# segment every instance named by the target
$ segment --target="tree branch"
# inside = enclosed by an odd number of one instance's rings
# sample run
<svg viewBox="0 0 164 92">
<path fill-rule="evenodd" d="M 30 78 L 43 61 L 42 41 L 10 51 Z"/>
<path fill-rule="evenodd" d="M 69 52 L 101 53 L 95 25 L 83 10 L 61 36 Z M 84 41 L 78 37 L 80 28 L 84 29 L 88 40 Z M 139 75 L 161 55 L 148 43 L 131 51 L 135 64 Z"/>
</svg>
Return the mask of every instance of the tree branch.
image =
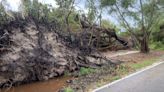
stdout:
<svg viewBox="0 0 164 92">
<path fill-rule="evenodd" d="M 141 13 L 142 19 L 141 18 L 142 24 L 142 31 L 145 31 L 144 20 L 143 7 L 142 0 L 140 0 Z"/>
<path fill-rule="evenodd" d="M 140 40 L 136 34 L 132 31 L 132 29 L 124 17 L 117 4 L 115 4 L 117 11 L 118 9 L 119 16 L 120 14 L 122 21 L 123 19 L 123 23 L 127 26 L 129 32 L 138 40 Z"/>
</svg>

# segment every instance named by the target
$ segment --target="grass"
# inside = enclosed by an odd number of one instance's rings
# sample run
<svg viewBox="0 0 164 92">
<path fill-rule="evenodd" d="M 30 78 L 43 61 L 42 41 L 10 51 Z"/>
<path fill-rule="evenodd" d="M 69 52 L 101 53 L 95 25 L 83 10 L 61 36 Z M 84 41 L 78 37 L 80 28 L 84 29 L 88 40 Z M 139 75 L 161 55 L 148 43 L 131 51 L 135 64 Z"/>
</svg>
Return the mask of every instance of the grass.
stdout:
<svg viewBox="0 0 164 92">
<path fill-rule="evenodd" d="M 80 68 L 80 70 L 79 75 L 82 76 L 87 75 L 91 73 L 95 72 L 95 70 L 91 68 L 85 68 L 84 67 Z"/>
<path fill-rule="evenodd" d="M 102 67 L 97 69 L 87 68 L 83 68 L 85 67 L 80 68 L 79 75 L 83 76 L 88 75 L 93 73 L 95 74 L 99 74 L 101 75 L 100 72 L 102 73 L 102 76 L 98 76 L 100 77 L 100 79 L 95 81 L 95 83 L 90 83 L 92 84 L 87 86 L 89 87 L 86 89 L 90 91 L 87 92 L 89 92 L 96 88 L 101 87 L 101 86 L 106 84 L 107 83 L 112 82 L 116 80 L 120 79 L 125 76 L 126 76 L 131 73 L 137 71 L 135 70 L 141 69 L 147 66 L 151 65 L 157 61 L 158 61 L 158 58 L 150 58 L 152 59 L 147 59 L 143 61 L 140 61 L 136 63 L 132 63 L 130 62 L 124 63 L 115 67 L 104 67 L 104 68 Z M 67 87 L 66 91 L 63 92 L 73 92 L 73 90 L 72 90 L 68 88 Z M 110 70 L 109 72 L 105 72 L 103 71 L 107 71 Z M 104 76 L 104 74 L 105 74 L 107 75 Z M 72 91 L 69 91 L 70 90 Z"/>
<path fill-rule="evenodd" d="M 147 66 L 151 65 L 157 61 L 159 59 L 157 58 L 154 58 L 150 59 L 136 63 L 126 63 L 119 65 L 117 69 L 115 70 L 113 75 L 108 75 L 110 76 L 106 77 L 98 82 L 97 82 L 96 86 L 99 87 L 106 84 L 107 83 L 120 79 L 125 76 L 139 69 L 141 69 Z"/>
<path fill-rule="evenodd" d="M 135 70 L 140 69 L 147 66 L 152 65 L 154 62 L 155 64 L 155 61 L 159 60 L 157 58 L 153 58 L 151 59 L 150 59 L 143 61 L 139 63 L 135 63 L 129 64 L 130 67 Z"/>
<path fill-rule="evenodd" d="M 64 92 L 74 92 L 72 88 L 68 87 L 64 89 Z"/>
<path fill-rule="evenodd" d="M 112 77 L 111 80 L 113 81 L 117 80 L 121 78 L 121 76 L 117 76 L 119 75 Z"/>
<path fill-rule="evenodd" d="M 147 66 L 151 65 L 157 61 L 158 61 L 158 58 L 151 58 L 153 59 L 149 59 L 138 63 L 133 63 L 123 64 L 118 67 L 115 71 L 116 72 L 114 76 L 113 77 L 112 75 L 110 80 L 113 81 L 120 79 L 121 77 L 126 75 L 139 69 L 141 69 Z"/>
</svg>

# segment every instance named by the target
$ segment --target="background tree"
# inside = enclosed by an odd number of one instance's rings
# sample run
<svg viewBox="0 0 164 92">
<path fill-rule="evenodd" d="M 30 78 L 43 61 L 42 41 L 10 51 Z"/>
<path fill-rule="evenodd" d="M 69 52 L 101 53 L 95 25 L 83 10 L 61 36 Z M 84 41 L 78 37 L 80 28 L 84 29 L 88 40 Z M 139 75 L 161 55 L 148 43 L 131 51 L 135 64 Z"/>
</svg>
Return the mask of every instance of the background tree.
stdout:
<svg viewBox="0 0 164 92">
<path fill-rule="evenodd" d="M 64 18 L 63 22 L 64 20 L 64 24 L 66 24 L 66 29 L 69 33 L 70 32 L 69 19 L 70 14 L 71 14 L 74 9 L 74 6 L 75 0 L 54 0 L 56 1 L 58 6 L 60 6 L 58 8 L 61 15 L 59 15 L 63 17 L 61 18 Z"/>
<path fill-rule="evenodd" d="M 0 26 L 4 26 L 3 25 L 8 23 L 8 22 L 14 18 L 11 14 L 11 12 L 10 14 L 7 8 L 9 7 L 7 0 L 1 0 L 0 3 Z"/>
<path fill-rule="evenodd" d="M 161 13 L 159 11 L 162 9 L 159 9 L 158 2 L 157 0 L 100 0 L 101 6 L 104 8 L 108 9 L 108 10 L 110 14 L 114 14 L 117 19 L 122 20 L 120 21 L 123 25 L 125 29 L 126 28 L 130 33 L 136 40 L 140 45 L 139 44 L 140 50 L 141 52 L 145 53 L 149 52 L 149 37 L 152 31 L 152 29 L 153 25 L 158 23 L 159 21 L 159 17 Z M 136 32 L 135 30 L 133 29 L 137 28 L 140 29 Z M 136 33 L 139 32 L 140 36 L 138 36 L 138 33 Z"/>
<path fill-rule="evenodd" d="M 32 7 L 32 3 L 31 0 L 21 0 L 21 3 L 19 7 L 20 11 L 24 17 L 30 16 Z"/>
<path fill-rule="evenodd" d="M 96 1 L 95 3 L 95 0 L 87 0 L 86 5 L 86 6 L 88 9 L 88 14 L 87 15 L 88 19 L 91 23 L 95 20 L 97 11 L 97 9 L 95 5 Z"/>
</svg>

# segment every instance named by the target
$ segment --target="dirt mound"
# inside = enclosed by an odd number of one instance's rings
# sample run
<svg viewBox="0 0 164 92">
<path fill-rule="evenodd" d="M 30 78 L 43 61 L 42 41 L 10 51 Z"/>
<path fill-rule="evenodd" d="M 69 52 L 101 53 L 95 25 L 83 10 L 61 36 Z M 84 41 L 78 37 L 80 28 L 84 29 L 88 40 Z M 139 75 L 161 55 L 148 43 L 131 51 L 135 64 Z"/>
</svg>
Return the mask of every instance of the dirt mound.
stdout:
<svg viewBox="0 0 164 92">
<path fill-rule="evenodd" d="M 14 84 L 24 83 L 33 81 L 44 80 L 58 76 L 62 75 L 65 71 L 69 71 L 70 72 L 79 69 L 81 66 L 86 67 L 93 67 L 100 66 L 103 64 L 108 63 L 112 63 L 101 55 L 95 52 L 96 51 L 90 51 L 92 52 L 86 54 L 79 48 L 71 48 L 64 44 L 68 43 L 58 34 L 57 29 L 52 31 L 52 29 L 47 28 L 45 25 L 41 24 L 37 24 L 32 20 L 29 21 L 21 21 L 21 23 L 17 21 L 14 21 L 9 24 L 3 28 L 1 28 L 1 31 L 3 31 L 3 37 L 5 33 L 7 34 L 6 38 L 7 38 L 6 44 L 7 46 L 0 47 L 1 51 L 0 58 L 0 87 L 4 87 L 13 85 Z M 56 28 L 55 24 L 53 27 Z M 2 38 L 1 40 L 0 38 L 1 42 L 2 44 Z"/>
</svg>

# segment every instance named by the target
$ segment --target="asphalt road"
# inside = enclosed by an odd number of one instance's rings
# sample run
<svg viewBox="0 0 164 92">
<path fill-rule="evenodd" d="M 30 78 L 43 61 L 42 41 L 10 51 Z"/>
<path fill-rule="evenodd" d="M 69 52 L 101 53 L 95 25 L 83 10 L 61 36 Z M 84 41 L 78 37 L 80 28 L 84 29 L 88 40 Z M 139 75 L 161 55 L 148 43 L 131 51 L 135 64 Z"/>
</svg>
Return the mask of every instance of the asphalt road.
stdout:
<svg viewBox="0 0 164 92">
<path fill-rule="evenodd" d="M 150 69 L 144 71 L 135 75 L 124 79 L 118 82 L 111 85 L 107 86 L 104 88 L 100 89 L 94 92 L 164 92 L 164 63 L 161 64 L 156 66 Z"/>
</svg>

